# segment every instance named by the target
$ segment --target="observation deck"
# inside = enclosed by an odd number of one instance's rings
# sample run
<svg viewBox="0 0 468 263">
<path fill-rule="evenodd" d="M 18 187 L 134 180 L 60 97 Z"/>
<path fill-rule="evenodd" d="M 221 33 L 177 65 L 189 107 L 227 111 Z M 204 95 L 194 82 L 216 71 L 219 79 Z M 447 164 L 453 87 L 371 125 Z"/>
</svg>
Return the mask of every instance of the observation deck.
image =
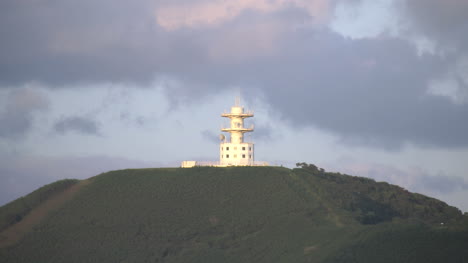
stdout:
<svg viewBox="0 0 468 263">
<path fill-rule="evenodd" d="M 253 124 L 249 127 L 242 127 L 244 126 L 236 127 L 221 127 L 221 131 L 224 132 L 241 132 L 243 133 L 250 132 L 254 131 L 254 126 Z"/>
<path fill-rule="evenodd" d="M 233 118 L 237 117 L 238 118 L 246 118 L 253 117 L 254 115 L 253 111 L 249 111 L 245 112 L 241 112 L 237 113 L 233 112 L 225 112 L 221 114 L 221 117 Z"/>
</svg>

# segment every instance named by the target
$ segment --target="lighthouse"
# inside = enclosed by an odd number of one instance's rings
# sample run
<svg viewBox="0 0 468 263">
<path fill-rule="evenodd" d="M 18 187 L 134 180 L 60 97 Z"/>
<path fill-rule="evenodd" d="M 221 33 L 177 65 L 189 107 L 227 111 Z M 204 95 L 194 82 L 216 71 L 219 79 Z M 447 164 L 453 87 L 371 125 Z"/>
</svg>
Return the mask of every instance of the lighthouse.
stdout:
<svg viewBox="0 0 468 263">
<path fill-rule="evenodd" d="M 269 166 L 268 162 L 262 162 L 254 161 L 254 142 L 245 142 L 244 137 L 245 133 L 252 132 L 254 131 L 254 126 L 245 127 L 244 120 L 254 116 L 253 111 L 245 111 L 243 106 L 240 105 L 240 99 L 236 97 L 235 105 L 231 107 L 230 111 L 222 113 L 221 116 L 229 119 L 229 127 L 222 127 L 221 132 L 229 133 L 228 137 L 223 134 L 220 135 L 219 156 L 219 162 L 207 161 L 182 161 L 181 166 L 183 168 L 188 168 L 198 166 L 227 167 L 228 166 Z"/>
<path fill-rule="evenodd" d="M 245 133 L 251 132 L 254 130 L 254 126 L 244 127 L 244 119 L 255 116 L 252 111 L 244 111 L 244 107 L 240 105 L 240 99 L 236 98 L 234 107 L 232 105 L 230 112 L 221 113 L 221 117 L 230 118 L 230 126 L 225 128 L 221 128 L 221 131 L 229 133 L 229 138 L 222 134 L 220 136 L 221 141 L 219 146 L 220 158 L 220 166 L 245 166 L 254 165 L 254 143 L 250 142 L 245 142 L 244 137 Z"/>
</svg>

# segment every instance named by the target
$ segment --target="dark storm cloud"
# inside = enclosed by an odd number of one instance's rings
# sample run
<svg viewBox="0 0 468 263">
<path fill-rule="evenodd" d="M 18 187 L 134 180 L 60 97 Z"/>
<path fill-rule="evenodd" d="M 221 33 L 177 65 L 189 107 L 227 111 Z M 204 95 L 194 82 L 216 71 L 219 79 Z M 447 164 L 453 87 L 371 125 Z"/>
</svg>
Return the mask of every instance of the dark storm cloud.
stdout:
<svg viewBox="0 0 468 263">
<path fill-rule="evenodd" d="M 164 37 L 164 32 L 159 29 L 155 22 L 153 1 L 112 1 L 108 0 L 96 1 L 51 1 L 7 0 L 0 3 L 0 33 L 2 40 L 0 51 L 0 83 L 13 85 L 30 81 L 37 81 L 58 86 L 70 84 L 105 82 L 147 82 L 153 79 L 155 72 L 161 72 L 161 65 L 169 63 L 167 58 L 174 59 L 181 50 L 175 51 L 170 38 Z"/>
<path fill-rule="evenodd" d="M 468 32 L 468 1 L 464 0 L 446 0 L 442 1 L 438 0 L 406 0 L 401 8 L 403 14 L 411 23 L 413 33 L 426 36 L 438 42 L 438 44 L 450 49 L 457 48 L 468 52 L 468 34 L 465 33 Z"/>
<path fill-rule="evenodd" d="M 405 142 L 411 142 L 423 145 L 430 145 L 454 147 L 468 145 L 468 125 L 464 120 L 468 113 L 468 105 L 454 105 L 447 99 L 427 95 L 428 82 L 445 71 L 446 61 L 431 55 L 418 56 L 414 48 L 402 40 L 383 37 L 376 39 L 351 40 L 329 33 L 320 33 L 297 45 L 290 47 L 290 55 L 270 64 L 278 65 L 269 69 L 268 76 L 276 76 L 267 80 L 265 89 L 272 104 L 280 108 L 285 117 L 297 124 L 314 125 L 338 134 L 344 141 L 370 145 L 381 145 L 391 149 Z"/>
<path fill-rule="evenodd" d="M 49 103 L 44 94 L 28 88 L 21 88 L 23 89 L 14 90 L 8 93 L 6 97 L 4 108 L 0 108 L 0 138 L 15 139 L 22 138 L 32 127 L 35 113 L 46 109 Z"/>
<path fill-rule="evenodd" d="M 427 54 L 419 57 L 415 48 L 402 39 L 383 36 L 357 40 L 348 39 L 315 24 L 316 18 L 300 8 L 290 7 L 268 13 L 246 10 L 235 17 L 206 27 L 182 27 L 175 30 L 166 30 L 156 23 L 154 11 L 159 2 L 142 1 L 138 2 L 116 1 L 20 1 L 6 0 L 0 4 L 0 33 L 4 41 L 0 49 L 0 81 L 6 84 L 18 84 L 33 80 L 55 85 L 101 82 L 147 82 L 156 78 L 162 81 L 173 98 L 194 97 L 232 86 L 259 90 L 282 118 L 297 126 L 312 126 L 332 132 L 346 142 L 394 149 L 406 142 L 439 147 L 468 147 L 468 107 L 465 103 L 456 105 L 445 98 L 427 95 L 428 85 L 432 80 L 443 76 L 457 59 L 457 55 L 438 56 Z M 465 24 L 466 20 L 460 16 L 452 25 Z M 92 125 L 82 131 L 94 131 Z M 434 27 L 428 23 L 423 23 L 429 28 Z"/>
<path fill-rule="evenodd" d="M 407 26 L 406 33 L 417 38 L 423 37 L 429 40 L 434 46 L 434 51 L 445 56 L 451 56 L 454 61 L 453 65 L 448 69 L 445 77 L 442 81 L 442 87 L 435 87 L 440 89 L 434 93 L 445 94 L 454 101 L 458 103 L 468 103 L 468 33 L 468 1 L 464 0 L 448 0 L 444 1 L 430 0 L 405 0 L 400 8 L 402 12 L 402 17 L 408 21 Z M 441 93 L 440 88 L 443 88 Z"/>
<path fill-rule="evenodd" d="M 61 134 L 65 134 L 72 131 L 79 133 L 93 135 L 99 135 L 98 123 L 91 119 L 79 116 L 70 116 L 61 119 L 57 121 L 54 125 L 54 130 Z"/>
</svg>

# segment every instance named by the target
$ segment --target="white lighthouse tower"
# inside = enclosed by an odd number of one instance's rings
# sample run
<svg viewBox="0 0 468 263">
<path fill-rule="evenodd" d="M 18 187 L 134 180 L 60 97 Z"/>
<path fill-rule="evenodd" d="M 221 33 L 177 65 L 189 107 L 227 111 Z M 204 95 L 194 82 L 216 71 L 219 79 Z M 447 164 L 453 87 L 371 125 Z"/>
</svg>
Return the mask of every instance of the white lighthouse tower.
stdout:
<svg viewBox="0 0 468 263">
<path fill-rule="evenodd" d="M 267 166 L 268 162 L 254 162 L 254 142 L 244 142 L 244 133 L 251 132 L 254 130 L 254 126 L 244 127 L 244 119 L 255 116 L 252 111 L 244 111 L 244 108 L 240 104 L 240 99 L 236 97 L 235 105 L 231 107 L 230 112 L 226 112 L 221 114 L 222 117 L 230 118 L 230 127 L 225 128 L 221 128 L 221 132 L 229 132 L 229 139 L 221 133 L 220 137 L 221 141 L 219 147 L 219 162 L 203 161 L 182 161 L 181 167 L 186 168 L 197 166 L 211 166 L 216 167 L 239 166 Z"/>
<path fill-rule="evenodd" d="M 255 116 L 252 111 L 244 111 L 244 108 L 240 104 L 240 99 L 236 97 L 235 105 L 231 107 L 231 111 L 220 115 L 230 119 L 230 127 L 220 129 L 223 132 L 227 132 L 231 135 L 227 139 L 224 135 L 220 135 L 221 142 L 220 145 L 220 166 L 245 166 L 254 165 L 254 144 L 251 142 L 244 142 L 244 133 L 251 132 L 254 130 L 254 126 L 244 127 L 244 119 Z"/>
</svg>

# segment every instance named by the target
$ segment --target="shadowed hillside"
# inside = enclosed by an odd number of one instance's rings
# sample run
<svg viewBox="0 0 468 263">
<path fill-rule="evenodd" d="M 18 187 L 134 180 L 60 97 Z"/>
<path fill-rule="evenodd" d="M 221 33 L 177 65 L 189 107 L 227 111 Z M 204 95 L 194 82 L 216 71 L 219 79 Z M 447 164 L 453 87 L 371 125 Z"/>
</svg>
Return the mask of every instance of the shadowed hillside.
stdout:
<svg viewBox="0 0 468 263">
<path fill-rule="evenodd" d="M 53 210 L 17 243 L 0 248 L 1 262 L 269 262 L 465 262 L 468 258 L 468 230 L 466 217 L 457 209 L 435 199 L 411 193 L 397 186 L 376 182 L 370 179 L 326 172 L 312 165 L 298 164 L 303 168 L 291 169 L 276 167 L 244 167 L 222 168 L 198 167 L 188 169 L 174 168 L 121 170 L 106 173 L 92 178 L 68 201 Z M 0 208 L 0 215 L 16 216 L 10 204 Z"/>
<path fill-rule="evenodd" d="M 77 183 L 80 180 L 64 179 L 44 186 L 40 188 L 26 196 L 13 201 L 1 207 L 0 212 L 0 231 L 1 231 L 14 224 L 21 221 L 25 215 L 29 214 L 32 210 L 36 208 L 42 203 L 52 197 L 62 192 L 71 186 Z"/>
</svg>

